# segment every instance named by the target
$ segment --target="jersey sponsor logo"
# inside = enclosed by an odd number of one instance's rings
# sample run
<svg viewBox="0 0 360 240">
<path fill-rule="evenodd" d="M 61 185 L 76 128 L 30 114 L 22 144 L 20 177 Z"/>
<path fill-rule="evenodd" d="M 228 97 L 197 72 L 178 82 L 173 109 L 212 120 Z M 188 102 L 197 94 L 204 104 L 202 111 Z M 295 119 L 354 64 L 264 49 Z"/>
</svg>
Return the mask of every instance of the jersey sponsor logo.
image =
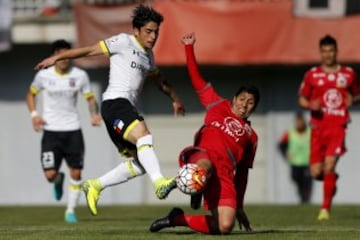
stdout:
<svg viewBox="0 0 360 240">
<path fill-rule="evenodd" d="M 324 73 L 313 73 L 313 77 L 316 78 L 322 78 L 326 76 L 326 74 Z"/>
<path fill-rule="evenodd" d="M 246 132 L 249 135 L 253 134 L 252 133 L 251 128 L 248 124 L 243 124 L 238 120 L 234 118 L 230 117 L 226 117 L 223 122 L 224 123 L 221 123 L 217 121 L 212 122 L 211 125 L 218 128 L 224 132 L 226 134 L 231 137 L 236 141 L 234 142 L 239 142 L 241 136 L 242 137 Z"/>
<path fill-rule="evenodd" d="M 139 63 L 137 63 L 133 61 L 132 60 L 130 67 L 131 65 L 131 69 L 132 68 L 139 70 L 143 73 L 146 73 L 146 67 L 143 65 Z"/>
<path fill-rule="evenodd" d="M 119 134 L 121 134 L 122 130 L 122 129 L 124 126 L 124 122 L 122 120 L 118 119 L 117 118 L 114 122 L 113 127 L 115 131 Z"/>
<path fill-rule="evenodd" d="M 54 98 L 59 97 L 57 98 L 66 97 L 71 97 L 76 93 L 72 90 L 65 90 L 61 91 L 48 91 L 48 95 L 51 97 L 56 97 Z"/>
</svg>

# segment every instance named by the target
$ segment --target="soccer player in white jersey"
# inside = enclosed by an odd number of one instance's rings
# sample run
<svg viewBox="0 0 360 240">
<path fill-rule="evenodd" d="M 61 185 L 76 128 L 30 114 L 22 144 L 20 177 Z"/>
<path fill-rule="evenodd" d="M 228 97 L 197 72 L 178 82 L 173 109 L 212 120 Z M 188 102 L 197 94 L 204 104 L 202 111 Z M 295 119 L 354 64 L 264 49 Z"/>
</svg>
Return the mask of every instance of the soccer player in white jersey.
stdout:
<svg viewBox="0 0 360 240">
<path fill-rule="evenodd" d="M 98 179 L 85 180 L 81 187 L 85 193 L 89 209 L 93 215 L 97 215 L 97 204 L 101 191 L 106 187 L 125 182 L 132 178 L 142 175 L 146 172 L 149 176 L 155 188 L 155 193 L 160 200 L 166 198 L 169 192 L 176 187 L 175 178 L 165 178 L 161 172 L 157 157 L 154 151 L 152 136 L 145 123 L 143 118 L 136 109 L 136 103 L 145 79 L 150 79 L 154 81 L 162 92 L 169 96 L 172 101 L 175 114 L 184 114 L 184 108 L 182 103 L 172 87 L 164 79 L 154 64 L 154 59 L 152 49 L 155 44 L 159 34 L 159 28 L 163 19 L 162 15 L 150 7 L 140 5 L 134 9 L 132 22 L 133 28 L 133 35 L 122 33 L 99 42 L 94 45 L 70 50 L 48 58 L 39 63 L 36 68 L 41 69 L 52 65 L 58 61 L 64 59 L 103 55 L 110 55 L 110 65 L 109 84 L 103 95 L 103 100 L 101 112 L 110 137 L 120 153 L 130 159 L 122 163 Z"/>
<path fill-rule="evenodd" d="M 41 162 L 44 173 L 48 181 L 54 184 L 54 191 L 55 199 L 59 201 L 62 197 L 63 193 L 63 189 L 64 173 L 59 172 L 63 159 L 65 159 L 70 171 L 68 202 L 65 214 L 65 221 L 69 223 L 77 223 L 77 218 L 74 211 L 79 198 L 81 183 L 81 171 L 83 167 L 84 157 L 84 144 L 82 132 L 80 126 L 79 116 L 76 107 L 77 97 L 79 93 L 83 94 L 88 103 L 91 116 L 91 122 L 93 126 L 99 126 L 101 122 L 101 118 L 98 112 L 98 106 L 90 87 L 90 83 L 87 73 L 81 69 L 71 65 L 69 60 L 62 60 L 56 62 L 54 66 L 38 71 L 31 85 L 28 93 L 26 97 L 27 104 L 30 111 L 34 130 L 38 132 L 44 129 L 41 144 Z M 71 44 L 63 40 L 57 40 L 52 45 L 52 53 L 57 54 L 71 48 Z M 43 103 L 43 113 L 41 117 L 36 110 L 36 96 L 42 91 Z"/>
</svg>

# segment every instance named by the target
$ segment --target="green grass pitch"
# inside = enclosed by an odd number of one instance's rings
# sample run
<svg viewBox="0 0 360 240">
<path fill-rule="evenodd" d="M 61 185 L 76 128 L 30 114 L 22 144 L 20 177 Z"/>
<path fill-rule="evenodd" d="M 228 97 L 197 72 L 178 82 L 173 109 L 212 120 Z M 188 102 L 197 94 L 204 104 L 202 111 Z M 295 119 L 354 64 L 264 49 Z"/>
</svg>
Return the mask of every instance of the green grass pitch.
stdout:
<svg viewBox="0 0 360 240">
<path fill-rule="evenodd" d="M 79 220 L 78 224 L 70 225 L 63 222 L 64 207 L 49 206 L 7 206 L 0 207 L 0 240 L 24 239 L 29 240 L 35 239 L 58 240 L 74 239 L 78 240 L 103 239 L 118 239 L 151 240 L 218 239 L 218 236 L 209 236 L 195 233 L 184 227 L 170 228 L 157 233 L 150 233 L 147 228 L 154 219 L 166 215 L 171 206 L 100 206 L 98 217 L 93 217 L 84 206 L 78 208 L 77 213 Z M 333 207 L 331 220 L 326 222 L 317 222 L 316 217 L 319 207 L 310 205 L 304 206 L 260 205 L 251 205 L 245 208 L 254 228 L 254 233 L 240 232 L 237 225 L 233 234 L 221 237 L 221 239 L 262 239 L 271 240 L 314 239 L 318 240 L 341 239 L 360 239 L 360 206 L 350 205 L 337 205 Z"/>
</svg>

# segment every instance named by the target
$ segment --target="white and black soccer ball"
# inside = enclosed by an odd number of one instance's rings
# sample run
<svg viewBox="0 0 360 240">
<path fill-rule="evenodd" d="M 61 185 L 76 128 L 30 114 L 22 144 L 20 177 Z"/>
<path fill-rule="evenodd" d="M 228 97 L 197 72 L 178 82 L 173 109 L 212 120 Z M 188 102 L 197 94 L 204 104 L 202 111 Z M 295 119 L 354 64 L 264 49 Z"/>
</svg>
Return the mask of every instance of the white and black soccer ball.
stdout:
<svg viewBox="0 0 360 240">
<path fill-rule="evenodd" d="M 206 170 L 196 164 L 190 163 L 188 163 L 183 166 L 179 171 L 176 178 L 176 183 L 179 190 L 184 193 L 189 195 L 193 195 L 202 192 L 204 189 L 207 181 Z"/>
</svg>

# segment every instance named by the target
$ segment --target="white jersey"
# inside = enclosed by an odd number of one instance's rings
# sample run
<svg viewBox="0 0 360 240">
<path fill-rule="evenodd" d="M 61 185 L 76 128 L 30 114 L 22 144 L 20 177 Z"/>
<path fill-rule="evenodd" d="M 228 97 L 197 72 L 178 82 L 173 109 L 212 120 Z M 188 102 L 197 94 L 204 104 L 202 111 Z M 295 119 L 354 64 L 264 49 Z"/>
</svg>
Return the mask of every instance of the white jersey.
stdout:
<svg viewBox="0 0 360 240">
<path fill-rule="evenodd" d="M 114 36 L 100 42 L 103 52 L 110 55 L 110 66 L 109 81 L 107 89 L 103 94 L 103 100 L 106 100 L 120 98 L 126 98 L 135 106 L 147 75 L 149 71 L 156 70 L 154 62 L 154 58 L 152 50 L 145 50 L 133 35 L 122 33 L 121 34 Z"/>
<path fill-rule="evenodd" d="M 42 116 L 45 122 L 44 129 L 51 131 L 71 131 L 80 129 L 80 121 L 76 106 L 78 92 L 82 93 L 86 98 L 93 96 L 91 89 L 88 75 L 85 71 L 76 67 L 71 67 L 69 73 L 61 75 L 56 72 L 54 66 L 53 66 L 46 69 L 40 70 L 36 75 L 31 85 L 30 91 L 34 94 L 38 94 L 41 90 L 43 93 L 43 112 Z"/>
</svg>

